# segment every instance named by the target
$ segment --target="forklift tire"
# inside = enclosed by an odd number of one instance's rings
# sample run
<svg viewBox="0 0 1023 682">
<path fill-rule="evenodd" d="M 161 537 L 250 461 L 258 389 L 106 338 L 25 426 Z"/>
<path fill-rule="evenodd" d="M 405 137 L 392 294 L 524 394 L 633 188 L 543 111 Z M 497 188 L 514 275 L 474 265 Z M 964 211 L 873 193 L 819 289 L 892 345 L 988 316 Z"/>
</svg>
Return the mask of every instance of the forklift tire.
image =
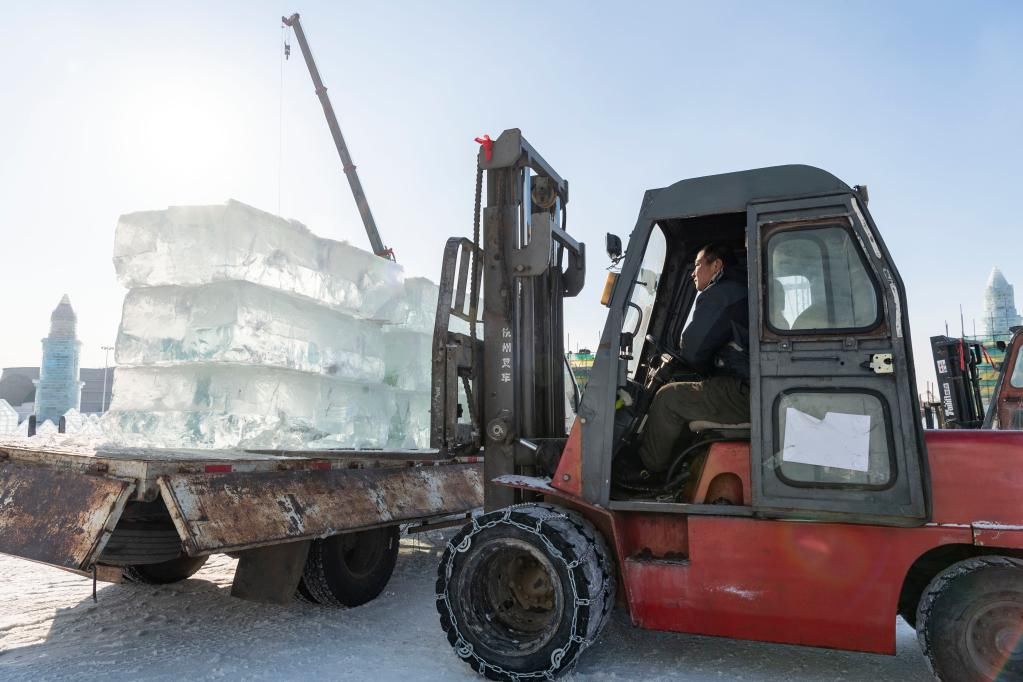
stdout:
<svg viewBox="0 0 1023 682">
<path fill-rule="evenodd" d="M 917 610 L 918 638 L 922 650 L 936 678 L 950 682 L 967 682 L 1001 680 L 1023 681 L 1023 559 L 1002 556 L 978 556 L 954 564 L 937 575 L 925 590 Z"/>
<path fill-rule="evenodd" d="M 437 606 L 442 627 L 456 653 L 474 670 L 492 680 L 517 680 L 523 678 L 551 679 L 571 668 L 585 648 L 593 643 L 606 624 L 615 603 L 616 582 L 610 553 L 600 533 L 581 515 L 549 504 L 523 504 L 488 513 L 467 524 L 448 544 L 438 571 Z"/>
<path fill-rule="evenodd" d="M 358 532 L 341 534 L 312 542 L 298 589 L 298 593 L 321 605 L 340 607 L 355 607 L 371 601 L 381 593 L 391 577 L 396 563 L 399 547 L 399 527 L 395 525 Z"/>
<path fill-rule="evenodd" d="M 175 559 L 153 564 L 142 564 L 122 567 L 122 575 L 126 581 L 135 583 L 157 585 L 174 583 L 187 579 L 196 573 L 206 563 L 208 556 L 191 557 L 183 555 Z"/>
</svg>

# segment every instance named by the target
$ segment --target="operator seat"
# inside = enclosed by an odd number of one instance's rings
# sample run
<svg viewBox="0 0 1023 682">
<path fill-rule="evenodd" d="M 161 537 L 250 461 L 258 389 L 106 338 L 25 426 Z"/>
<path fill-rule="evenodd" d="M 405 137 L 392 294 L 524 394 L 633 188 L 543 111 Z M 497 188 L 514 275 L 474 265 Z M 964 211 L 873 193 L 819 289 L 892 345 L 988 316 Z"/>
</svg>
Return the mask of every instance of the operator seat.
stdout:
<svg viewBox="0 0 1023 682">
<path fill-rule="evenodd" d="M 689 429 L 699 437 L 705 438 L 710 437 L 718 437 L 725 440 L 751 440 L 751 423 L 747 422 L 743 423 L 729 424 L 715 422 L 704 420 L 695 420 L 689 423 Z"/>
<path fill-rule="evenodd" d="M 789 329 L 796 330 L 825 329 L 836 326 L 829 321 L 827 307 L 823 302 L 818 301 L 812 304 L 798 315 Z"/>
</svg>

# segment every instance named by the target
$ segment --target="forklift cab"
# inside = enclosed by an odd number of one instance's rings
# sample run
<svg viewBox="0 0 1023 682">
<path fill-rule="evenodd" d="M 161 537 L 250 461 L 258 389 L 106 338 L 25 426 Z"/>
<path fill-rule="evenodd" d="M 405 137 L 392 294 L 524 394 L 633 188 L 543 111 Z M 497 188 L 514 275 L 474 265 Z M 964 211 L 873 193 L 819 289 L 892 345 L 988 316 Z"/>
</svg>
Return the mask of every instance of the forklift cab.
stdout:
<svg viewBox="0 0 1023 682">
<path fill-rule="evenodd" d="M 581 436 L 577 493 L 588 502 L 624 510 L 742 515 L 918 526 L 929 518 L 926 455 L 919 421 L 904 287 L 867 210 L 865 189 L 850 187 L 827 172 L 807 166 L 782 166 L 687 180 L 648 193 L 606 303 L 609 311 L 589 383 L 579 409 Z M 612 491 L 611 458 L 636 445 L 652 398 L 667 381 L 700 381 L 699 375 L 678 363 L 679 340 L 698 296 L 691 278 L 696 253 L 710 241 L 729 245 L 748 282 L 751 425 L 747 432 L 718 433 L 681 464 L 689 470 L 684 485 L 643 495 Z"/>
</svg>

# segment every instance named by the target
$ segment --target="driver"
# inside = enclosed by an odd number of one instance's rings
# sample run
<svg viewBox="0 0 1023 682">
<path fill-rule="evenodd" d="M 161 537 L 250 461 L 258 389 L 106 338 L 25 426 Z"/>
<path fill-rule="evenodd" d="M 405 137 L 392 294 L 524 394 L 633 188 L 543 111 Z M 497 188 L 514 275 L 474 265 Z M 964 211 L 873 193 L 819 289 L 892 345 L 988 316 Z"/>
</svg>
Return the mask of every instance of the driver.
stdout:
<svg viewBox="0 0 1023 682">
<path fill-rule="evenodd" d="M 698 292 L 691 321 L 682 333 L 681 358 L 704 379 L 700 381 L 668 383 L 657 392 L 649 410 L 639 452 L 644 468 L 654 474 L 665 472 L 672 463 L 673 455 L 691 444 L 694 434 L 687 428 L 690 421 L 701 420 L 732 424 L 750 422 L 748 327 L 748 296 L 745 273 L 738 265 L 731 250 L 723 244 L 713 243 L 702 248 L 696 256 L 692 278 Z"/>
</svg>

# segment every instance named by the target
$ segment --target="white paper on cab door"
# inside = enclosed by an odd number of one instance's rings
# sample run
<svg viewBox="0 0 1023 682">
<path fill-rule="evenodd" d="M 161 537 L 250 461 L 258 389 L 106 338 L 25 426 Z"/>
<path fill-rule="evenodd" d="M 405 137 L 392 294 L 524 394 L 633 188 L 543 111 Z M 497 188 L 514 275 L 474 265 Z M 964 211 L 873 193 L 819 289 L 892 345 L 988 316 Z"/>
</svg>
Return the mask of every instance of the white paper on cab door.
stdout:
<svg viewBox="0 0 1023 682">
<path fill-rule="evenodd" d="M 870 415 L 828 412 L 822 420 L 789 406 L 786 411 L 785 435 L 782 456 L 783 461 L 867 472 L 869 468 Z"/>
</svg>

